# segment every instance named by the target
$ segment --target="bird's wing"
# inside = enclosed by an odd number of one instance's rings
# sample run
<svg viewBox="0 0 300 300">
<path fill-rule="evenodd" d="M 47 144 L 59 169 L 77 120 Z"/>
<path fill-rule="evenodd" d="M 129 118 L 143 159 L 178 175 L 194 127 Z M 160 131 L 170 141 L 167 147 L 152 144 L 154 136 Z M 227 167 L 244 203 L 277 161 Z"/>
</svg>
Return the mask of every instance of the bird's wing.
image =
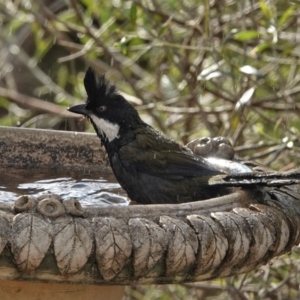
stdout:
<svg viewBox="0 0 300 300">
<path fill-rule="evenodd" d="M 161 177 L 174 178 L 195 177 L 222 174 L 222 173 L 214 169 L 210 169 L 207 165 L 203 163 L 201 159 L 197 159 L 194 157 L 185 153 L 178 152 L 170 150 L 170 152 L 160 151 L 161 152 L 151 151 L 148 150 L 140 155 L 135 156 L 134 160 L 130 161 L 131 165 L 134 165 L 137 172 L 146 173 L 153 176 Z"/>
<path fill-rule="evenodd" d="M 214 168 L 211 165 L 207 164 L 203 158 L 195 156 L 187 150 L 183 149 L 169 150 L 164 149 L 164 150 L 147 147 L 142 148 L 135 144 L 131 144 L 130 146 L 122 147 L 119 152 L 120 160 L 127 168 L 131 168 L 138 173 L 143 173 L 157 177 L 173 179 L 180 179 L 190 177 L 211 176 L 223 173 Z"/>
</svg>

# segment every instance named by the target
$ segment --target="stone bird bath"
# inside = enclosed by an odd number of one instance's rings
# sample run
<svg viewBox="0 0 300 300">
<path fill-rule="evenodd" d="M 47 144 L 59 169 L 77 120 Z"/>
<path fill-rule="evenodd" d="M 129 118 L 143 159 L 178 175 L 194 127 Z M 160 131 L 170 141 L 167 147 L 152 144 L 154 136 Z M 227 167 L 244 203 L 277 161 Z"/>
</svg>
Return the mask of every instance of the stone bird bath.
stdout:
<svg viewBox="0 0 300 300">
<path fill-rule="evenodd" d="M 279 188 L 267 188 L 262 191 L 242 189 L 226 196 L 199 202 L 176 205 L 82 206 L 77 199 L 69 199 L 61 200 L 59 196 L 51 194 L 42 197 L 20 196 L 13 202 L 0 202 L 0 299 L 37 299 L 41 296 L 45 299 L 122 299 L 124 285 L 137 284 L 174 283 L 200 281 L 243 273 L 253 270 L 270 261 L 273 257 L 284 254 L 300 242 L 300 218 L 299 185 Z M 85 169 L 89 172 L 111 172 L 104 152 L 100 147 L 99 141 L 94 134 L 1 127 L 0 132 L 0 185 L 8 177 L 11 181 L 18 172 L 28 177 L 50 168 L 56 172 L 68 170 L 75 172 Z"/>
</svg>

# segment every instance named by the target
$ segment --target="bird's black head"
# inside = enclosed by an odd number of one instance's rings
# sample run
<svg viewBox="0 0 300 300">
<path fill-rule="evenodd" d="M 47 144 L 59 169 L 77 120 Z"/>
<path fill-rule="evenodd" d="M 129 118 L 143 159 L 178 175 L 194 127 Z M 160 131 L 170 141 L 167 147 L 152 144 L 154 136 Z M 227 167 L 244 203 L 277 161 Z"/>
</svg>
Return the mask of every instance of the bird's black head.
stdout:
<svg viewBox="0 0 300 300">
<path fill-rule="evenodd" d="M 88 97 L 86 103 L 69 108 L 69 111 L 83 115 L 89 118 L 94 128 L 101 140 L 105 145 L 117 139 L 119 139 L 122 134 L 138 125 L 143 123 L 134 107 L 121 95 L 118 92 L 115 86 L 105 79 L 105 75 L 99 76 L 90 67 L 86 73 L 84 80 L 84 84 Z"/>
</svg>

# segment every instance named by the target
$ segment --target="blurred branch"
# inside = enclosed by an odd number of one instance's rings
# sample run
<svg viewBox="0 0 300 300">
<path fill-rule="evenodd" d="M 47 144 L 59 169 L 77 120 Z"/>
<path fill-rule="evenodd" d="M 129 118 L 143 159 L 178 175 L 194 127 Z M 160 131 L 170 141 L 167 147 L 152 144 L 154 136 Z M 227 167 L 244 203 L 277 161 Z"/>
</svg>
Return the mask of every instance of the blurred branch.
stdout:
<svg viewBox="0 0 300 300">
<path fill-rule="evenodd" d="M 0 96 L 4 97 L 15 103 L 16 103 L 21 106 L 36 112 L 53 114 L 68 118 L 80 118 L 80 116 L 75 115 L 71 113 L 65 108 L 55 104 L 51 103 L 32 97 L 19 93 L 10 89 L 7 89 L 0 87 Z"/>
</svg>

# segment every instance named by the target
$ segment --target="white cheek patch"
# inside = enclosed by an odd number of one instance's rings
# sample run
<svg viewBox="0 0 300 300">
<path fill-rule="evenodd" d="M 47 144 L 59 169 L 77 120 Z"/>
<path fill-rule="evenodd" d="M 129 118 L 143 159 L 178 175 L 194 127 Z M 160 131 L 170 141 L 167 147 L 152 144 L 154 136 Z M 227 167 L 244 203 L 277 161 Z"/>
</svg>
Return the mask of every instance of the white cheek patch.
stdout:
<svg viewBox="0 0 300 300">
<path fill-rule="evenodd" d="M 107 138 L 109 142 L 113 141 L 114 139 L 119 138 L 119 130 L 120 128 L 118 124 L 114 124 L 106 120 L 99 118 L 92 114 L 90 114 L 90 117 L 98 129 L 98 130 L 103 132 Z"/>
</svg>

